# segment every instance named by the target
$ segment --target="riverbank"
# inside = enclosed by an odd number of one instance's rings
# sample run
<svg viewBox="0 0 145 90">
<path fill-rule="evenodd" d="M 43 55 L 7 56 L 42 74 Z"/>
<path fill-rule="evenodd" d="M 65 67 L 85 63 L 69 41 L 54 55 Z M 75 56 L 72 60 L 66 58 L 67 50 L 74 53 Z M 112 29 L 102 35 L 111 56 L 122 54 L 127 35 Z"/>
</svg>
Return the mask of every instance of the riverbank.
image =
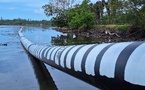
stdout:
<svg viewBox="0 0 145 90">
<path fill-rule="evenodd" d="M 58 27 L 60 28 L 55 28 L 55 30 L 65 33 L 73 34 L 83 36 L 89 37 L 98 42 L 99 43 L 106 42 L 104 43 L 116 42 L 120 42 L 135 41 L 144 41 L 145 39 L 145 30 L 143 30 L 139 28 L 128 28 L 128 30 L 118 30 L 117 28 L 103 27 L 97 27 L 87 30 L 87 32 L 77 31 L 79 30 L 73 30 L 65 28 L 62 28 Z"/>
</svg>

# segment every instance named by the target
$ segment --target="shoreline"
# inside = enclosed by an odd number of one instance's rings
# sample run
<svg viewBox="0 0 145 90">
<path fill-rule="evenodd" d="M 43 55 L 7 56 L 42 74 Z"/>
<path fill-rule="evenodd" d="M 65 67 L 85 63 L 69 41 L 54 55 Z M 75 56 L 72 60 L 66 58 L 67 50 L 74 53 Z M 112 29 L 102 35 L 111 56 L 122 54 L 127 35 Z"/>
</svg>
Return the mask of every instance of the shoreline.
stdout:
<svg viewBox="0 0 145 90">
<path fill-rule="evenodd" d="M 135 28 L 127 30 L 118 30 L 114 28 L 110 28 L 98 27 L 90 29 L 87 30 L 87 32 L 83 32 L 78 30 L 72 30 L 72 29 L 57 27 L 59 28 L 54 28 L 54 30 L 64 33 L 71 34 L 79 35 L 82 36 L 89 37 L 97 41 L 105 43 L 118 42 L 123 42 L 138 41 L 145 41 L 145 32 L 144 30 L 140 30 L 139 28 L 137 29 Z"/>
</svg>

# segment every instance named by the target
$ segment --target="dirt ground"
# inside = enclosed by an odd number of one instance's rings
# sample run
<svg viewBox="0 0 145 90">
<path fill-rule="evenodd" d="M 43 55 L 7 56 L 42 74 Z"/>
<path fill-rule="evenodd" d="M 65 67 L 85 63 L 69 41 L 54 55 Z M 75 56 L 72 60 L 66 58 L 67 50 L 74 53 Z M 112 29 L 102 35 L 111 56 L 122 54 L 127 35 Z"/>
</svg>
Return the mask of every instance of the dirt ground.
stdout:
<svg viewBox="0 0 145 90">
<path fill-rule="evenodd" d="M 116 29 L 102 28 L 95 28 L 97 29 L 93 29 L 88 32 L 85 34 L 84 35 L 88 35 L 93 38 L 100 41 L 101 42 L 120 42 L 135 41 L 144 41 L 145 39 L 145 31 L 141 30 L 136 28 L 137 29 L 132 29 L 124 31 L 114 30 Z M 83 35 L 83 32 L 82 33 L 81 35 Z"/>
</svg>

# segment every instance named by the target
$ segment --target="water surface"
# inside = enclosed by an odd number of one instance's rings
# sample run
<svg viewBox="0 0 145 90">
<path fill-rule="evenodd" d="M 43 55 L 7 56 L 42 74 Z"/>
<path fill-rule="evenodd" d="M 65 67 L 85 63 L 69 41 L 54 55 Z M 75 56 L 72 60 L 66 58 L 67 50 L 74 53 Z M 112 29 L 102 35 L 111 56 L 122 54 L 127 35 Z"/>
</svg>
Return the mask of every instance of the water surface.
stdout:
<svg viewBox="0 0 145 90">
<path fill-rule="evenodd" d="M 18 32 L 20 28 L 20 26 L 7 26 L 1 25 L 0 28 L 0 44 L 8 44 L 5 46 L 1 45 L 0 48 L 0 90 L 96 90 L 98 89 L 94 87 L 69 75 L 58 70 L 46 64 L 45 65 L 41 62 L 40 62 L 36 59 L 27 53 L 23 48 L 21 44 L 18 36 Z M 52 29 L 51 27 L 46 28 L 38 27 L 25 27 L 24 34 L 28 39 L 37 44 L 46 45 L 46 46 L 50 46 L 52 45 L 51 41 L 52 42 L 51 38 L 54 37 L 56 37 L 62 35 L 67 35 L 53 30 Z"/>
</svg>

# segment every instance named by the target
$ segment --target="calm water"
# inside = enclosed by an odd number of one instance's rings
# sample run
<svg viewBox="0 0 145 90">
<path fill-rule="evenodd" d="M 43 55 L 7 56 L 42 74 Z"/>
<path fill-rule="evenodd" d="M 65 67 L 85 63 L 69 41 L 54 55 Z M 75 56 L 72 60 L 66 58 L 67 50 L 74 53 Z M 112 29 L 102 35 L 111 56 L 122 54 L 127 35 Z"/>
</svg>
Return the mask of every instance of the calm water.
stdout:
<svg viewBox="0 0 145 90">
<path fill-rule="evenodd" d="M 88 84 L 73 77 L 45 64 L 45 65 L 41 62 L 40 62 L 26 52 L 23 48 L 21 44 L 18 36 L 18 32 L 20 28 L 20 26 L 0 26 L 0 90 L 98 90 L 98 89 Z M 35 43 L 37 44 L 41 44 L 49 46 L 53 44 L 50 43 L 52 42 L 51 38 L 53 37 L 57 37 L 61 35 L 62 35 L 62 33 L 52 30 L 52 28 L 31 27 L 30 27 L 25 27 L 24 35 L 30 40 Z M 3 44 L 7 44 L 7 46 L 3 46 Z"/>
</svg>

